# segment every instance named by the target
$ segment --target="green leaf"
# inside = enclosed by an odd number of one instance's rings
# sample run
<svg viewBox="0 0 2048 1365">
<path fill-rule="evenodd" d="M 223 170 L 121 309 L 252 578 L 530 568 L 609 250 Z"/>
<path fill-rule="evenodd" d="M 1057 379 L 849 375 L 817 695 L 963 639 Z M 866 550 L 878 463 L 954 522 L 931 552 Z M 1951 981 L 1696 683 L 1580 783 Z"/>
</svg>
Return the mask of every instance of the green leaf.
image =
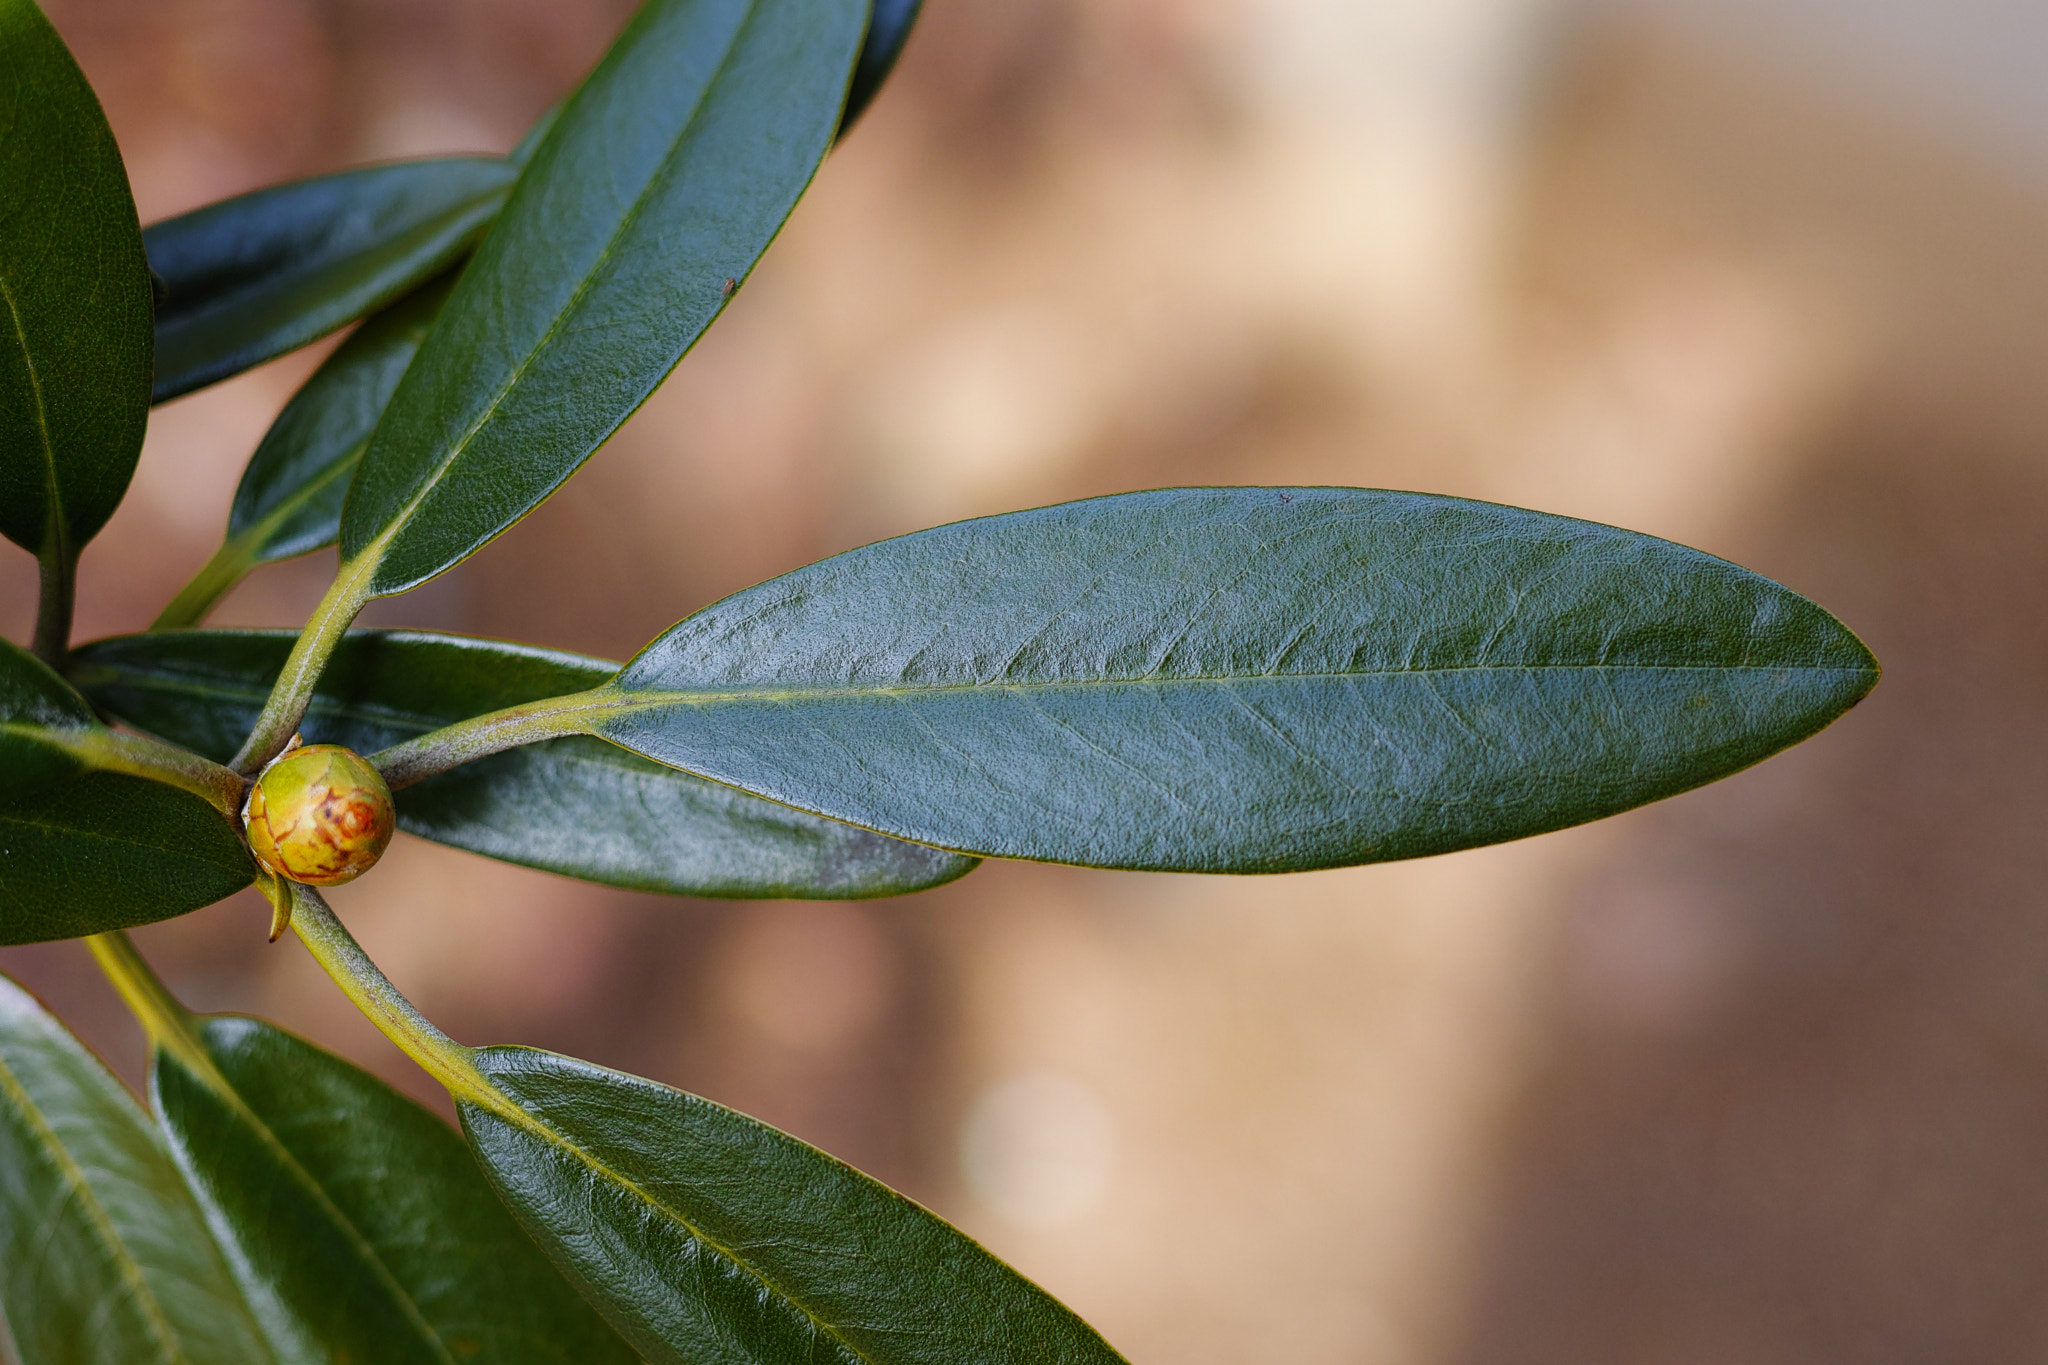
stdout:
<svg viewBox="0 0 2048 1365">
<path fill-rule="evenodd" d="M 397 798 L 402 827 L 418 835 L 505 860 L 617 886 L 699 896 L 837 899 L 904 894 L 952 880 L 974 868 L 974 860 L 888 838 L 751 797 L 582 736 L 502 753 L 401 790 Z M 340 743 L 366 754 L 471 716 L 596 686 L 618 671 L 613 662 L 522 646 L 431 634 L 359 632 L 347 636 L 333 658 L 302 726 L 309 741 Z M 72 676 L 99 705 L 146 730 L 215 758 L 230 756 L 248 730 L 292 643 L 280 632 L 180 632 L 126 637 L 89 644 L 73 654 Z"/>
<path fill-rule="evenodd" d="M 919 15 L 924 0 L 873 0 L 868 30 L 853 76 L 839 128 L 839 136 L 843 135 L 866 109 L 893 69 Z"/>
<path fill-rule="evenodd" d="M 24 1365 L 270 1365 L 274 1360 L 155 1127 L 106 1068 L 27 992 L 0 976 L 0 1306 Z"/>
<path fill-rule="evenodd" d="M 151 358 L 150 285 L 134 206 L 118 150 L 93 91 L 62 42 L 32 0 L 0 0 L 0 533 L 34 553 L 69 564 L 112 515 L 129 485 L 146 427 Z"/>
<path fill-rule="evenodd" d="M 406 1364 L 624 1365 L 635 1357 L 561 1278 L 497 1199 L 456 1134 L 434 1116 L 359 1069 L 267 1023 L 242 1017 L 187 1018 L 185 1040 L 155 1052 L 153 1096 L 172 1148 L 267 1327 L 295 1358 Z"/>
<path fill-rule="evenodd" d="M 830 145 L 866 20 L 867 0 L 650 0 L 542 139 L 498 223 L 479 250 L 376 430 L 350 493 L 342 524 L 341 547 L 371 596 L 401 592 L 442 572 L 507 528 L 552 492 L 643 402 L 722 308 L 779 229 Z"/>
<path fill-rule="evenodd" d="M 156 368 L 152 401 L 161 402 L 220 380 L 296 348 L 393 302 L 466 256 L 495 219 L 520 169 L 502 157 L 459 157 L 383 164 L 257 190 L 153 225 L 143 233 L 150 264 L 167 288 L 156 318 Z"/>
<path fill-rule="evenodd" d="M 0 945 L 75 937 L 168 918 L 222 899 L 253 881 L 253 865 L 234 828 L 216 805 L 152 765 L 174 759 L 100 726 L 83 700 L 36 658 L 0 640 Z"/>
<path fill-rule="evenodd" d="M 333 353 L 283 408 L 246 466 L 231 509 L 227 536 L 219 550 L 154 623 L 155 630 L 193 626 L 256 565 L 298 556 L 333 544 L 337 538 L 342 506 L 369 435 L 454 284 L 452 271 L 373 316 Z"/>
<path fill-rule="evenodd" d="M 914 1203 L 785 1133 L 692 1095 L 555 1054 L 496 1046 L 470 1054 L 479 1078 L 477 1094 L 456 1094 L 464 1128 L 491 1179 L 531 1232 L 648 1362 L 700 1365 L 1105 1365 L 1122 1359 L 1076 1316 L 965 1236 Z"/>
<path fill-rule="evenodd" d="M 739 593 L 680 623 L 625 667 L 614 683 L 562 704 L 550 732 L 581 731 L 771 799 L 923 843 L 992 855 L 1149 870 L 1279 872 L 1419 856 L 1526 836 L 1608 815 L 1727 775 L 1819 730 L 1876 684 L 1878 665 L 1853 634 L 1808 600 L 1725 561 L 1647 536 L 1560 517 L 1450 498 L 1338 488 L 1215 488 L 1135 493 L 950 525 L 855 550 Z"/>
<path fill-rule="evenodd" d="M 284 408 L 253 455 L 237 489 L 229 520 L 229 541 L 245 546 L 252 563 L 270 562 L 310 552 L 335 543 L 347 486 L 370 434 L 452 288 L 452 274 L 417 291 L 373 317 L 330 356 Z"/>
</svg>

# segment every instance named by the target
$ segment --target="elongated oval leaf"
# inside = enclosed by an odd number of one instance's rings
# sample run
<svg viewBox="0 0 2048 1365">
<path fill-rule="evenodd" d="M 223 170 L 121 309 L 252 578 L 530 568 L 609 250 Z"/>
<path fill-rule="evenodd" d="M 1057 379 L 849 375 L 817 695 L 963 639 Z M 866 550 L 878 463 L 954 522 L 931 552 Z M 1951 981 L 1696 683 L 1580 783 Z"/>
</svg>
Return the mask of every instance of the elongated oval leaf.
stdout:
<svg viewBox="0 0 2048 1365">
<path fill-rule="evenodd" d="M 635 1357 L 563 1280 L 499 1202 L 454 1131 L 368 1073 L 274 1027 L 253 1019 L 216 1017 L 193 1021 L 199 1057 L 160 1047 L 153 1066 L 154 1097 L 173 1151 L 274 1337 L 294 1343 L 305 1359 L 434 1365 L 625 1365 Z"/>
<path fill-rule="evenodd" d="M 0 976 L 0 1307 L 25 1365 L 271 1365 L 274 1360 L 156 1129 L 106 1068 L 26 991 Z"/>
<path fill-rule="evenodd" d="M 869 26 L 848 93 L 839 131 L 841 137 L 869 105 L 893 69 L 921 10 L 923 0 L 873 0 Z"/>
<path fill-rule="evenodd" d="M 472 763 L 397 793 L 401 826 L 415 834 L 505 860 L 612 885 L 698 896 L 839 899 L 904 894 L 955 879 L 975 867 L 974 860 L 881 836 L 764 801 L 583 737 L 573 736 Z M 356 632 L 346 637 L 324 675 L 302 730 L 314 741 L 341 743 L 366 754 L 474 715 L 597 686 L 618 671 L 613 662 L 522 646 L 432 634 Z M 290 648 L 292 636 L 279 632 L 183 632 L 126 637 L 89 644 L 73 655 L 72 676 L 96 702 L 132 724 L 207 755 L 226 758 L 245 736 Z"/>
<path fill-rule="evenodd" d="M 330 356 L 282 410 L 253 455 L 240 481 L 230 513 L 228 541 L 244 548 L 250 563 L 270 562 L 310 552 L 335 543 L 347 487 L 370 435 L 455 282 L 452 274 L 419 289 L 371 318 Z"/>
<path fill-rule="evenodd" d="M 156 366 L 152 401 L 160 402 L 222 379 L 310 342 L 407 294 L 469 253 L 504 204 L 520 167 L 500 157 L 458 157 L 377 165 L 258 190 L 150 226 L 143 234 L 149 264 L 166 287 L 156 318 Z"/>
<path fill-rule="evenodd" d="M 1875 685 L 1878 665 L 1853 635 L 1814 604 L 1737 566 L 1665 541 L 1576 520 L 1456 499 L 1364 490 L 1221 488 L 1136 493 L 955 524 L 852 551 L 732 596 L 676 626 L 582 704 L 575 724 L 645 755 L 785 803 L 919 841 L 986 854 L 1139 869 L 1276 872 L 1417 856 L 1515 838 L 1597 818 L 1725 776 L 1817 731 Z"/>
<path fill-rule="evenodd" d="M 73 937 L 168 918 L 222 899 L 253 881 L 253 865 L 236 832 L 215 807 L 187 790 L 97 765 L 90 746 L 77 742 L 102 732 L 86 703 L 36 658 L 0 640 L 0 943 L 17 944 Z"/>
<path fill-rule="evenodd" d="M 496 227 L 479 250 L 375 432 L 349 495 L 340 537 L 345 560 L 367 557 L 369 592 L 383 596 L 413 587 L 465 558 L 544 499 L 639 406 L 709 324 L 773 238 L 830 145 L 866 19 L 866 0 L 650 0 L 542 139 Z"/>
<path fill-rule="evenodd" d="M 1122 1359 L 1077 1317 L 968 1238 L 915 1204 L 792 1137 L 715 1104 L 641 1079 L 533 1049 L 497 1047 L 473 1054 L 483 1081 L 524 1111 L 517 1122 L 492 1106 L 457 1096 L 464 1128 L 490 1177 L 529 1230 L 648 1361 L 698 1365 L 1106 1365 Z"/>
<path fill-rule="evenodd" d="M 0 0 L 0 533 L 32 552 L 69 563 L 109 519 L 128 487 L 143 438 L 151 362 L 150 285 L 134 206 L 118 150 L 93 92 L 62 42 L 32 0 Z"/>
</svg>

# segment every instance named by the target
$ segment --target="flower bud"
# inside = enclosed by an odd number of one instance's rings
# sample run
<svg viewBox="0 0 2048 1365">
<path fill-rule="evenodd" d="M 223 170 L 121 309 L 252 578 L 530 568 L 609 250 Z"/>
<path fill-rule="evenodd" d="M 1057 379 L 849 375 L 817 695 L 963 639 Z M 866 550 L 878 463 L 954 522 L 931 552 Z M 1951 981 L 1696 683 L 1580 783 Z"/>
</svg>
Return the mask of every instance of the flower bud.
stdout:
<svg viewBox="0 0 2048 1365">
<path fill-rule="evenodd" d="M 243 811 L 249 846 L 263 865 L 284 878 L 319 887 L 349 882 L 374 865 L 388 845 L 395 828 L 395 809 L 389 788 L 377 770 L 359 754 L 341 746 L 320 744 L 291 749 L 272 762 L 256 780 Z"/>
</svg>

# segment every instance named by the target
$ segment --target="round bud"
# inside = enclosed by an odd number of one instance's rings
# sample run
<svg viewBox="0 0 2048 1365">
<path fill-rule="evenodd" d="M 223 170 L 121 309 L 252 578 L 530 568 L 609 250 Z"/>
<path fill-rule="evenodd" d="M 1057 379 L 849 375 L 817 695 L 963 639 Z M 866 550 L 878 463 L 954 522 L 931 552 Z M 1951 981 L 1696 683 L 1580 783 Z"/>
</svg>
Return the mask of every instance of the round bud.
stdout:
<svg viewBox="0 0 2048 1365">
<path fill-rule="evenodd" d="M 245 805 L 244 816 L 249 846 L 264 866 L 286 879 L 317 886 L 339 885 L 364 873 L 381 857 L 395 830 L 395 809 L 389 788 L 377 770 L 359 754 L 340 746 L 324 744 L 293 748 L 272 762 L 257 779 Z"/>
</svg>

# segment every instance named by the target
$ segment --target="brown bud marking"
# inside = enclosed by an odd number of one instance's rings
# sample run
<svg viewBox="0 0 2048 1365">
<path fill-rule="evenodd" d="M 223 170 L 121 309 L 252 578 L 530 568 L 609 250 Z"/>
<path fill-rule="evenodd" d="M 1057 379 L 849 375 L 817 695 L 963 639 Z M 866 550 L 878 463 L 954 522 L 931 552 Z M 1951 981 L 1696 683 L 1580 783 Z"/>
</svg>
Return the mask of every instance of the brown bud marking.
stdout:
<svg viewBox="0 0 2048 1365">
<path fill-rule="evenodd" d="M 364 873 L 381 857 L 395 830 L 395 810 L 388 786 L 370 763 L 355 752 L 337 745 L 314 745 L 290 749 L 263 771 L 252 788 L 243 814 L 250 847 L 263 865 L 284 878 L 315 886 L 339 885 Z"/>
</svg>

